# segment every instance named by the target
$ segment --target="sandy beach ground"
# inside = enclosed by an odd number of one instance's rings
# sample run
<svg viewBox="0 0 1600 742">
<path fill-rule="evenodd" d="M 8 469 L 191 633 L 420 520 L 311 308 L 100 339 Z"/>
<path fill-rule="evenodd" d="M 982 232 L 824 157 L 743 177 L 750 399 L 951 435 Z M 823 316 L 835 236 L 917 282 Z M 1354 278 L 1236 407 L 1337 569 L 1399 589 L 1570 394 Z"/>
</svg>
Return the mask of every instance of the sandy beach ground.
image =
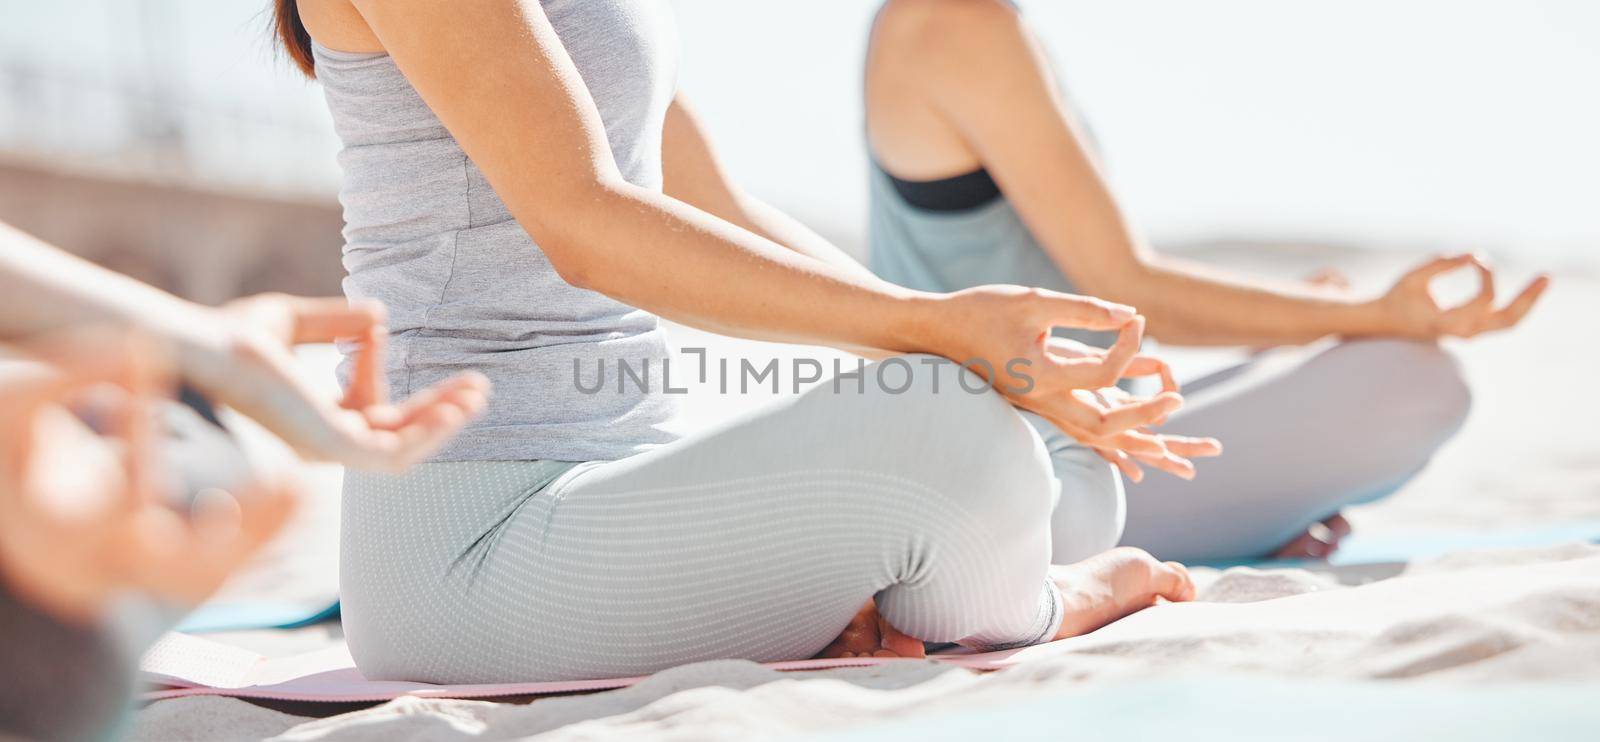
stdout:
<svg viewBox="0 0 1600 742">
<path fill-rule="evenodd" d="M 1005 731 L 1008 737 L 1051 736 L 1070 727 L 1098 737 L 1174 731 L 1205 738 L 1226 715 L 1236 730 L 1305 738 L 1448 733 L 1460 739 L 1521 732 L 1528 738 L 1558 738 L 1597 721 L 1592 704 L 1575 701 L 1600 686 L 1600 547 L 1571 544 L 1463 554 L 1371 568 L 1200 571 L 1201 601 L 1153 608 L 1088 636 L 1027 650 L 1014 667 L 983 675 L 911 661 L 873 668 L 781 675 L 747 662 L 725 661 L 676 668 L 628 690 L 509 703 L 411 698 L 374 706 L 256 703 L 224 698 L 185 698 L 152 703 L 137 711 L 129 732 L 137 740 L 229 739 L 366 740 L 519 738 L 560 739 L 727 739 L 799 735 L 918 739 Z M 1600 370 L 1600 273 L 1582 263 L 1553 266 L 1510 264 L 1507 291 L 1536 268 L 1553 270 L 1557 280 L 1541 308 L 1516 332 L 1455 346 L 1475 388 L 1474 409 L 1465 429 L 1416 480 L 1395 496 L 1351 513 L 1358 531 L 1388 536 L 1498 529 L 1600 520 L 1600 396 L 1594 389 Z M 1339 265 L 1364 285 L 1380 285 L 1413 256 L 1381 252 L 1333 253 L 1319 247 L 1262 252 L 1211 247 L 1203 255 L 1224 265 L 1245 260 L 1262 272 L 1293 277 L 1325 264 Z M 299 652 L 341 640 L 336 622 L 288 632 L 250 632 L 213 636 L 269 654 Z M 709 420 L 758 400 L 711 400 L 696 413 Z M 297 553 L 330 553 L 326 522 Z M 1476 710 L 1439 727 L 1438 702 Z M 1216 361 L 1216 354 L 1176 354 L 1191 369 Z M 774 349 L 742 342 L 735 346 L 758 357 Z M 1411 716 L 1393 715 L 1394 704 L 1413 704 Z M 1343 713 L 1305 724 L 1318 709 Z M 705 337 L 679 333 L 678 343 L 697 343 Z M 248 575 L 234 590 L 251 590 Z"/>
</svg>

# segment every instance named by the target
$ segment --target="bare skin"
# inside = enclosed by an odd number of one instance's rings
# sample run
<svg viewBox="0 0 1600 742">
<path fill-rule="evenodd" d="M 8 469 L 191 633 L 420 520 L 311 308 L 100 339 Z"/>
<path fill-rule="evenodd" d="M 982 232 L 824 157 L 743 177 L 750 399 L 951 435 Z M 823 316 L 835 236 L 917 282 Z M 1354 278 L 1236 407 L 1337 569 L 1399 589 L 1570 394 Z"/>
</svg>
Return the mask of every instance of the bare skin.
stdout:
<svg viewBox="0 0 1600 742">
<path fill-rule="evenodd" d="M 1448 337 L 1468 338 L 1513 327 L 1529 312 L 1550 284 L 1547 276 L 1536 277 L 1507 303 L 1498 305 L 1495 273 L 1482 258 L 1468 254 L 1439 256 L 1412 268 L 1379 297 L 1357 296 L 1335 275 L 1322 275 L 1307 283 L 1278 283 L 1213 270 L 1154 252 L 1126 218 L 1110 190 L 1034 34 L 1014 6 L 1004 0 L 888 0 L 874 25 L 866 70 L 866 107 L 869 142 L 875 158 L 896 177 L 929 181 L 986 168 L 1064 276 L 1085 293 L 1139 306 L 1152 337 L 1173 345 L 1234 345 L 1261 348 L 1303 343 L 1331 335 L 1350 337 L 1397 337 L 1428 341 Z M 1283 556 L 1307 556 L 1330 553 L 1349 526 L 1341 519 L 1317 525 L 1284 547 Z M 1459 306 L 1442 306 L 1430 291 L 1434 279 L 1457 270 L 1473 270 L 1480 279 L 1479 294 Z"/>
<path fill-rule="evenodd" d="M 261 484 L 236 493 L 209 492 L 192 514 L 181 514 L 164 505 L 158 477 L 151 464 L 154 435 L 151 406 L 168 384 L 161 371 L 164 358 L 149 345 L 111 336 L 69 354 L 51 353 L 50 364 L 10 364 L 0 397 L 0 535 L 0 576 L 16 593 L 63 621 L 81 625 L 93 624 L 117 595 L 132 590 L 181 605 L 196 605 L 280 529 L 300 495 L 290 484 Z M 113 412 L 118 425 L 108 438 L 92 432 L 65 406 L 92 391 L 100 408 Z"/>
<path fill-rule="evenodd" d="M 1057 640 L 1088 634 L 1112 622 L 1162 602 L 1185 602 L 1195 599 L 1195 586 L 1186 568 L 1177 562 L 1161 562 L 1138 548 L 1120 547 L 1071 565 L 1053 565 L 1050 574 L 1062 596 L 1065 615 L 1061 627 L 1052 639 Z M 877 611 L 874 603 L 869 601 L 837 639 L 817 656 L 825 658 L 879 657 L 921 658 L 925 656 L 924 642 L 895 629 Z"/>
<path fill-rule="evenodd" d="M 261 423 L 307 459 L 336 462 L 357 468 L 397 471 L 427 457 L 484 408 L 489 391 L 487 380 L 475 371 L 457 375 L 398 403 L 389 401 L 382 360 L 385 351 L 384 308 L 376 303 L 267 294 L 244 298 L 220 307 L 200 306 L 77 258 L 0 223 L 0 292 L 12 300 L 0 318 L 0 342 L 21 343 L 78 327 L 116 327 L 140 332 L 152 342 L 175 376 Z M 293 373 L 293 345 L 332 342 L 340 338 L 363 344 L 351 385 L 344 398 L 328 398 L 305 384 Z"/>
</svg>

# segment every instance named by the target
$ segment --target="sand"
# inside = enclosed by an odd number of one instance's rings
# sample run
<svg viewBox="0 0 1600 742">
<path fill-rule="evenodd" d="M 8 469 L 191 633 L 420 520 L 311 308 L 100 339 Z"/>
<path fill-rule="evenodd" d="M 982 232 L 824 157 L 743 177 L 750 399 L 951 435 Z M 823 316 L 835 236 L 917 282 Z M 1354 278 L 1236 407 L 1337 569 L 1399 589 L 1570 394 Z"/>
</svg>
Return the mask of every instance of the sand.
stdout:
<svg viewBox="0 0 1600 742">
<path fill-rule="evenodd" d="M 184 698 L 153 703 L 136 713 L 130 736 L 142 740 L 216 739 L 369 740 L 522 738 L 555 739 L 726 739 L 857 732 L 864 738 L 949 736 L 975 718 L 1016 720 L 1015 736 L 1038 735 L 1040 710 L 1075 708 L 1075 720 L 1152 693 L 1188 709 L 1202 733 L 1208 709 L 1220 712 L 1241 694 L 1227 688 L 1255 688 L 1278 712 L 1296 708 L 1291 698 L 1332 700 L 1355 713 L 1348 719 L 1324 719 L 1319 730 L 1382 723 L 1392 731 L 1419 718 L 1434 723 L 1424 707 L 1407 720 L 1384 721 L 1382 699 L 1429 691 L 1485 710 L 1514 690 L 1534 699 L 1464 731 L 1483 733 L 1550 721 L 1550 737 L 1594 718 L 1595 711 L 1562 689 L 1581 682 L 1600 692 L 1600 547 L 1572 544 L 1460 554 L 1374 568 L 1197 571 L 1203 588 L 1199 602 L 1153 608 L 1088 636 L 1024 651 L 1014 667 L 985 675 L 919 662 L 785 675 L 739 660 L 705 663 L 668 670 L 631 689 L 515 703 L 405 699 L 366 708 L 289 704 L 259 705 L 226 698 Z M 1467 428 L 1421 476 L 1396 496 L 1351 514 L 1356 527 L 1374 533 L 1401 534 L 1437 529 L 1492 528 L 1600 519 L 1600 396 L 1591 391 L 1600 363 L 1591 321 L 1600 316 L 1600 282 L 1592 272 L 1562 270 L 1544 305 L 1518 332 L 1459 346 L 1477 395 Z M 223 638 L 265 653 L 296 652 L 340 640 L 336 624 L 292 632 L 251 632 Z M 1366 253 L 1355 270 L 1376 281 L 1400 258 Z M 760 400 L 755 396 L 713 401 L 697 413 L 706 420 Z M 1266 268 L 1286 274 L 1297 272 L 1320 255 L 1287 253 Z M 729 344 L 758 357 L 772 353 L 761 344 Z M 695 345 L 705 336 L 680 333 L 679 341 Z M 1201 353 L 1184 363 L 1207 363 Z"/>
</svg>

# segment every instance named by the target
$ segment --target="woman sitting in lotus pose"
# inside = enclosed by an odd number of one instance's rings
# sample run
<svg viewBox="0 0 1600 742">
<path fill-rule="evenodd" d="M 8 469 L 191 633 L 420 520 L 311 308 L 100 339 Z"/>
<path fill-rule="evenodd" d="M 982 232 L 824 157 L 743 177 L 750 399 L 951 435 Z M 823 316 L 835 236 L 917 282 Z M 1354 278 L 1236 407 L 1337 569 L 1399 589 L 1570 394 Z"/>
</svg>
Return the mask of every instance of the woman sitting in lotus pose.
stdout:
<svg viewBox="0 0 1600 742">
<path fill-rule="evenodd" d="M 1362 297 L 1326 286 L 1270 284 L 1195 266 L 1151 252 L 1118 208 L 1039 44 L 1018 9 L 1006 0 L 889 0 L 874 23 L 866 69 L 867 135 L 875 164 L 871 190 L 871 269 L 884 278 L 915 290 L 944 292 L 1003 282 L 1087 294 L 1139 306 L 1152 337 L 1173 345 L 1295 346 L 1334 335 L 1341 342 L 1260 354 L 1246 363 L 1185 384 L 1189 405 L 1171 418 L 1167 432 L 1215 435 L 1229 445 L 1229 455 L 1206 465 L 1202 482 L 1143 478 L 1120 458 L 1131 485 L 1125 500 L 1121 491 L 1063 488 L 1063 507 L 1098 515 L 1069 522 L 1055 532 L 1057 558 L 1069 559 L 1120 543 L 1146 548 L 1163 559 L 1204 560 L 1326 556 L 1349 530 L 1340 509 L 1387 495 L 1411 478 L 1463 423 L 1470 394 L 1453 359 L 1435 343 L 1442 336 L 1468 337 L 1517 325 L 1549 283 L 1541 276 L 1499 309 L 1492 270 L 1471 254 L 1437 258 L 1412 269 L 1380 297 Z M 1096 450 L 1052 421 L 1030 417 L 1048 445 L 1057 476 L 1068 482 L 1094 463 Z M 1481 293 L 1460 307 L 1442 307 L 1430 296 L 1429 283 L 1442 273 L 1471 267 L 1482 277 Z M 1110 532 L 1086 533 L 1069 528 L 1074 523 L 1098 523 L 1109 518 L 1120 524 Z"/>
<path fill-rule="evenodd" d="M 1184 569 L 1130 548 L 1089 556 L 1082 544 L 1052 545 L 1053 526 L 1109 546 L 1119 523 L 1075 504 L 1107 498 L 1119 485 L 1111 464 L 1086 465 L 1063 481 L 1021 406 L 1128 468 L 1146 465 L 1189 476 L 1192 457 L 1217 454 L 1218 442 L 1148 431 L 1182 404 L 1174 391 L 1137 399 L 1111 388 L 1124 373 L 1155 373 L 1161 364 L 1136 355 L 1145 322 L 1130 306 L 1013 285 L 945 292 L 909 290 L 878 278 L 793 221 L 746 196 L 729 182 L 677 87 L 674 32 L 667 3 L 654 0 L 278 0 L 279 31 L 292 57 L 321 83 L 342 142 L 346 293 L 387 304 L 392 347 L 388 376 L 405 392 L 469 369 L 485 373 L 496 391 L 484 414 L 431 460 L 402 475 L 348 474 L 343 501 L 342 609 L 352 655 L 366 677 L 447 683 L 628 677 L 706 658 L 795 659 L 819 654 L 920 653 L 922 641 L 1009 648 L 1082 633 L 1160 600 L 1189 600 L 1194 590 Z M 660 368 L 668 353 L 657 316 L 731 335 L 847 348 L 887 359 L 851 377 L 692 435 L 679 436 Z M 1047 340 L 1058 326 L 1118 333 L 1109 351 L 1073 354 Z M 573 372 L 622 364 L 650 369 L 642 382 L 600 387 Z"/>
</svg>

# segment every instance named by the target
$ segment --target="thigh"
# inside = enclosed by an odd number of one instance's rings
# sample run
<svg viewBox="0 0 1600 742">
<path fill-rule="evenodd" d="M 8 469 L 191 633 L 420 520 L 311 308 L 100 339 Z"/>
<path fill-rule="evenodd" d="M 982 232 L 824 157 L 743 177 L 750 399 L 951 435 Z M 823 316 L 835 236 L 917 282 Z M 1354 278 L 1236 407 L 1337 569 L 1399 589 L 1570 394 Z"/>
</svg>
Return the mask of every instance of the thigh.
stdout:
<svg viewBox="0 0 1600 742">
<path fill-rule="evenodd" d="M 1176 434 L 1215 436 L 1226 446 L 1222 457 L 1197 461 L 1198 478 L 1192 483 L 1154 472 L 1142 483 L 1128 485 L 1128 514 L 1123 544 L 1143 547 L 1162 558 L 1196 560 L 1251 558 L 1265 555 L 1315 522 L 1349 505 L 1388 494 L 1415 474 L 1460 425 L 1468 400 L 1454 361 L 1436 346 L 1402 341 L 1356 341 L 1268 352 L 1188 387 L 1188 403 L 1163 429 Z"/>
<path fill-rule="evenodd" d="M 895 586 L 915 586 L 902 612 L 934 637 L 1009 636 L 1006 631 L 1037 616 L 1048 557 L 1049 476 L 1042 442 L 1007 403 L 991 392 L 974 394 L 959 387 L 953 363 L 940 373 L 907 365 L 911 375 L 822 388 L 765 407 L 675 443 L 619 461 L 578 464 L 525 499 L 505 492 L 474 505 L 452 547 L 427 559 L 458 604 L 436 611 L 433 619 L 456 627 L 449 651 L 429 650 L 426 659 L 397 663 L 376 673 L 446 682 L 470 679 L 616 677 L 704 659 L 735 657 L 761 661 L 807 657 L 828 644 L 867 600 Z M 418 625 L 404 641 L 416 645 L 427 630 Z M 404 521 L 413 511 L 407 508 L 388 519 Z M 1001 608 L 1013 614 L 985 624 Z M 454 551 L 450 568 L 438 567 Z"/>
</svg>

